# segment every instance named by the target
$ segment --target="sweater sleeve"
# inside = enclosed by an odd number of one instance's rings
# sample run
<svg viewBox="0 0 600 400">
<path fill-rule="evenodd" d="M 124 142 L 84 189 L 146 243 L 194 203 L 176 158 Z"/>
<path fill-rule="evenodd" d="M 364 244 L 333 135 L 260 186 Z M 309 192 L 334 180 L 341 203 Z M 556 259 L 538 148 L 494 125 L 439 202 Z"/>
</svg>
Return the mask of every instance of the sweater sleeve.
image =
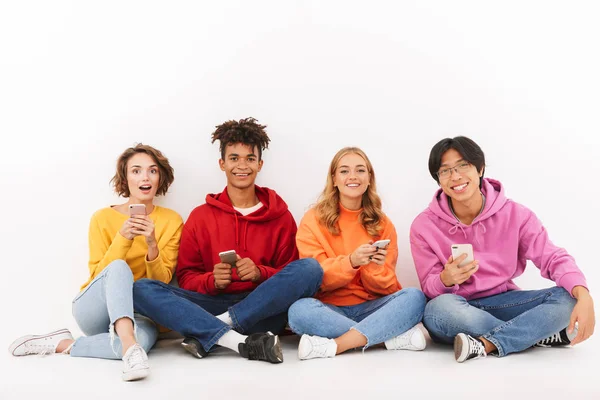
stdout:
<svg viewBox="0 0 600 400">
<path fill-rule="evenodd" d="M 396 231 L 392 223 L 388 220 L 386 224 L 386 228 L 381 235 L 381 239 L 391 239 L 386 256 L 384 265 L 379 265 L 372 263 L 360 267 L 361 280 L 364 287 L 367 291 L 375 295 L 383 296 L 391 294 L 396 292 L 401 288 L 396 275 L 396 266 L 398 257 L 397 236 Z"/>
<path fill-rule="evenodd" d="M 295 240 L 297 229 L 296 224 L 291 213 L 287 212 L 287 221 L 284 222 L 288 228 L 280 235 L 276 252 L 273 256 L 272 266 L 268 265 L 256 265 L 260 271 L 261 281 L 264 281 L 271 277 L 282 269 L 288 264 L 298 259 L 299 257 L 298 251 Z"/>
<path fill-rule="evenodd" d="M 177 260 L 182 230 L 183 222 L 180 217 L 177 221 L 172 221 L 164 227 L 166 235 L 171 235 L 168 239 L 162 242 L 163 246 L 160 246 L 161 242 L 159 240 L 159 254 L 153 261 L 148 261 L 145 257 L 146 275 L 148 278 L 158 280 L 168 284 L 171 281 Z M 172 224 L 176 224 L 175 232 L 171 234 L 173 231 Z"/>
<path fill-rule="evenodd" d="M 415 266 L 422 290 L 428 298 L 432 299 L 440 295 L 449 293 L 456 294 L 459 289 L 459 285 L 454 285 L 448 288 L 442 283 L 440 275 L 444 268 L 444 265 L 423 238 L 411 228 L 410 239 L 411 251 Z"/>
<path fill-rule="evenodd" d="M 193 217 L 197 214 L 192 213 L 186 222 L 183 227 L 176 272 L 179 286 L 183 289 L 205 294 L 214 295 L 218 294 L 218 290 L 214 284 L 214 276 L 212 270 L 207 272 L 204 261 L 202 258 L 199 243 L 201 239 L 196 225 L 197 218 Z"/>
<path fill-rule="evenodd" d="M 332 257 L 328 257 L 324 246 L 316 235 L 319 235 L 324 242 L 326 240 L 321 234 L 317 225 L 308 220 L 312 216 L 308 214 L 302 220 L 297 232 L 296 241 L 301 258 L 313 258 L 317 260 L 323 269 L 324 274 L 322 284 L 320 290 L 325 292 L 334 290 L 349 284 L 359 271 L 351 266 L 348 254 Z"/>
<path fill-rule="evenodd" d="M 552 243 L 545 228 L 534 213 L 524 207 L 527 214 L 522 225 L 520 230 L 519 247 L 519 258 L 524 258 L 532 261 L 540 270 L 542 276 L 555 282 L 558 286 L 562 287 L 572 295 L 572 291 L 575 286 L 583 286 L 587 288 L 587 284 L 584 275 L 577 266 L 573 257 L 563 248 L 558 247 Z"/>
<path fill-rule="evenodd" d="M 94 215 L 90 222 L 88 240 L 89 238 L 89 260 L 88 265 L 91 277 L 91 279 L 95 278 L 105 268 L 112 262 L 119 259 L 125 259 L 128 252 L 133 244 L 133 240 L 129 240 L 123 237 L 118 230 L 110 242 L 101 227 L 98 216 Z"/>
</svg>

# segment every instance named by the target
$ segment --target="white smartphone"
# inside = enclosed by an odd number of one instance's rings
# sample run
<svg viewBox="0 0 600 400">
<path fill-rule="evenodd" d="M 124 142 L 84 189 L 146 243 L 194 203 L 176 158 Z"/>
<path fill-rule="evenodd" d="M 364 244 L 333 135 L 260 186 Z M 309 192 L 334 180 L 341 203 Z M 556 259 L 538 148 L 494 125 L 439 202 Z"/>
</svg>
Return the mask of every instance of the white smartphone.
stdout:
<svg viewBox="0 0 600 400">
<path fill-rule="evenodd" d="M 474 261 L 473 249 L 471 244 L 453 244 L 451 246 L 452 256 L 454 260 L 463 254 L 466 254 L 467 256 L 459 265 L 460 268 Z"/>
<path fill-rule="evenodd" d="M 143 204 L 130 204 L 129 207 L 129 212 L 130 216 L 137 215 L 146 215 L 146 206 Z"/>
<path fill-rule="evenodd" d="M 220 252 L 219 255 L 221 262 L 224 263 L 229 264 L 234 268 L 236 267 L 237 257 L 236 251 L 234 250 L 227 250 L 229 251 Z"/>
<path fill-rule="evenodd" d="M 383 248 L 385 249 L 389 244 L 391 240 L 387 239 L 382 239 L 384 240 L 379 240 L 373 243 L 372 246 L 374 246 L 378 248 Z"/>
</svg>

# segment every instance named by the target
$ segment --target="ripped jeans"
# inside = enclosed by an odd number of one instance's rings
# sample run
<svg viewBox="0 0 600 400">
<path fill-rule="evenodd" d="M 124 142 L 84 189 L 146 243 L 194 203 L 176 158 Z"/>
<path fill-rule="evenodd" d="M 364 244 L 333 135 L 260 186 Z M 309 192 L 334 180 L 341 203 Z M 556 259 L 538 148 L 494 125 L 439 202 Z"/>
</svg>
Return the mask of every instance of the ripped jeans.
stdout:
<svg viewBox="0 0 600 400">
<path fill-rule="evenodd" d="M 158 335 L 157 326 L 149 319 L 140 315 L 134 315 L 132 294 L 133 276 L 130 268 L 124 260 L 116 260 L 111 263 L 85 288 L 74 298 L 72 306 L 73 315 L 81 331 L 86 335 L 77 339 L 71 348 L 70 355 L 74 357 L 88 357 L 110 359 L 122 359 L 121 341 L 114 331 L 114 322 L 124 317 L 130 318 L 134 323 L 137 341 L 147 353 L 155 343 Z"/>
<path fill-rule="evenodd" d="M 366 348 L 385 341 L 403 333 L 421 322 L 426 302 L 423 292 L 415 288 L 405 288 L 395 293 L 373 300 L 350 306 L 336 306 L 324 303 L 314 298 L 306 298 L 296 301 L 290 308 L 288 312 L 289 327 L 298 335 L 306 334 L 329 338 L 338 338 L 353 328 L 367 338 Z"/>
</svg>

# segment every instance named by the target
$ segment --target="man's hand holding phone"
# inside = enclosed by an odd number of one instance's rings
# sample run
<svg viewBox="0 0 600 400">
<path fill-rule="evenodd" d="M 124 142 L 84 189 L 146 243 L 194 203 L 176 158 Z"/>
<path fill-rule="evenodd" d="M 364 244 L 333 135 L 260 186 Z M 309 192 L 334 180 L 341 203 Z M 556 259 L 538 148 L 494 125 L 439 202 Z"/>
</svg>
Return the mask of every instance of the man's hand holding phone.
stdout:
<svg viewBox="0 0 600 400">
<path fill-rule="evenodd" d="M 214 265 L 213 270 L 214 284 L 217 289 L 222 290 L 226 288 L 231 284 L 232 280 L 232 268 L 230 264 L 222 262 Z"/>
<path fill-rule="evenodd" d="M 237 273 L 239 277 L 242 281 L 250 281 L 256 283 L 260 281 L 261 276 L 260 271 L 254 262 L 249 258 L 243 258 L 237 256 L 238 259 L 236 263 Z"/>
<path fill-rule="evenodd" d="M 463 266 L 458 266 L 467 258 L 467 254 L 462 254 L 455 259 L 451 255 L 449 258 L 440 276 L 441 281 L 446 287 L 450 287 L 456 284 L 461 284 L 470 278 L 478 269 L 479 265 L 479 261 L 475 260 Z"/>
</svg>

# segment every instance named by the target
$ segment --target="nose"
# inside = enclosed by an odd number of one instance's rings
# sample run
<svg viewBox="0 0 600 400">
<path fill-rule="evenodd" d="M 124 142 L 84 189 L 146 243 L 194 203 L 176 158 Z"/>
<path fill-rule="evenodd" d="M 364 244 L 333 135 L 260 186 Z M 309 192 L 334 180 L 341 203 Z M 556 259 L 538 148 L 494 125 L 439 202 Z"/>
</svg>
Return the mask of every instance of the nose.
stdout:
<svg viewBox="0 0 600 400">
<path fill-rule="evenodd" d="M 459 180 L 462 176 L 458 171 L 457 168 L 451 168 L 451 179 L 453 179 L 454 180 L 457 176 Z"/>
</svg>

